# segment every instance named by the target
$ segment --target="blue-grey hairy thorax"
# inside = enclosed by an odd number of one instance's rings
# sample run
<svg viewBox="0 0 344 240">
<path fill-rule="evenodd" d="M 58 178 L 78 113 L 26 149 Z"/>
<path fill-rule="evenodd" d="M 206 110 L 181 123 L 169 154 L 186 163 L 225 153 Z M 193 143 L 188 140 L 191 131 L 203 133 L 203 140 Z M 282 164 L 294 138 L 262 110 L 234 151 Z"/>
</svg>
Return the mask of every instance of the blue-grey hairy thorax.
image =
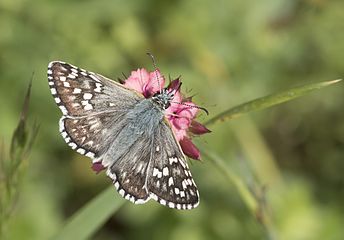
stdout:
<svg viewBox="0 0 344 240">
<path fill-rule="evenodd" d="M 199 193 L 188 167 L 186 159 L 177 140 L 169 124 L 164 115 L 164 110 L 169 107 L 174 95 L 175 91 L 164 89 L 150 98 L 145 98 L 133 90 L 127 88 L 122 85 L 99 74 L 87 71 L 63 62 L 55 61 L 48 64 L 48 81 L 50 89 L 55 101 L 63 114 L 59 123 L 59 129 L 66 143 L 77 152 L 91 158 L 94 164 L 100 164 L 106 168 L 106 173 L 111 179 L 115 187 L 121 196 L 130 201 L 137 204 L 144 203 L 151 199 L 171 208 L 182 209 L 192 209 L 199 205 Z"/>
</svg>

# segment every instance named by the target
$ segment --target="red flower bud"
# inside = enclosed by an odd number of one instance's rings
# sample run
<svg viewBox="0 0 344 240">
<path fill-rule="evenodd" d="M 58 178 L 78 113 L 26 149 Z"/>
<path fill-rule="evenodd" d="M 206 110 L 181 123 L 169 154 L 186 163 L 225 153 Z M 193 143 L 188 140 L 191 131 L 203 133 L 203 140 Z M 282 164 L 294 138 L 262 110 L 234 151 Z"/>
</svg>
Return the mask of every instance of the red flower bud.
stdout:
<svg viewBox="0 0 344 240">
<path fill-rule="evenodd" d="M 184 153 L 184 154 L 193 159 L 198 160 L 200 159 L 200 151 L 198 149 L 192 142 L 189 138 L 185 137 L 183 139 L 179 141 L 179 142 Z"/>
<path fill-rule="evenodd" d="M 93 171 L 97 172 L 95 173 L 97 174 L 106 168 L 101 164 L 103 163 L 99 162 L 96 162 L 94 163 L 93 163 L 92 167 L 91 167 Z"/>
<path fill-rule="evenodd" d="M 193 134 L 200 135 L 207 133 L 210 133 L 211 131 L 205 127 L 205 126 L 200 123 L 196 121 L 192 121 L 192 122 L 189 129 Z"/>
</svg>

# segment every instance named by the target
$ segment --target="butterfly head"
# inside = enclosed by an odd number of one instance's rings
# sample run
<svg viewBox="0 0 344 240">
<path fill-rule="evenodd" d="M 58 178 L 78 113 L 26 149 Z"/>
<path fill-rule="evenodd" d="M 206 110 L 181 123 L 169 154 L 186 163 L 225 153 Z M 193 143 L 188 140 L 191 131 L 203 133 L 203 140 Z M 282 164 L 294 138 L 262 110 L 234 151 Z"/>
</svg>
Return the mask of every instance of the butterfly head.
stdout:
<svg viewBox="0 0 344 240">
<path fill-rule="evenodd" d="M 178 80 L 179 84 L 177 88 L 165 88 L 153 95 L 152 100 L 160 107 L 164 110 L 170 107 L 172 101 L 176 93 L 179 89 L 181 85 L 181 84 Z"/>
</svg>

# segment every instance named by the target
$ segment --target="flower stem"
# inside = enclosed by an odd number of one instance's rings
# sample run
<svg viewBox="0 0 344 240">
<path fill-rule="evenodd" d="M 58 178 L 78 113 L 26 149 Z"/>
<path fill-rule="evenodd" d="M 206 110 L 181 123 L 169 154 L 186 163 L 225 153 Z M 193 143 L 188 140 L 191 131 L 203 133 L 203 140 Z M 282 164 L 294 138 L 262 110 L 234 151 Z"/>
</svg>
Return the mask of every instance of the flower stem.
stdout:
<svg viewBox="0 0 344 240">
<path fill-rule="evenodd" d="M 305 95 L 315 90 L 340 82 L 343 79 L 336 79 L 338 80 L 327 81 L 316 83 L 308 84 L 301 86 L 293 88 L 263 97 L 255 99 L 224 111 L 207 121 L 205 125 L 209 126 L 215 123 L 233 119 L 241 116 L 244 114 L 255 111 L 264 109 L 275 105 L 280 104 Z"/>
</svg>

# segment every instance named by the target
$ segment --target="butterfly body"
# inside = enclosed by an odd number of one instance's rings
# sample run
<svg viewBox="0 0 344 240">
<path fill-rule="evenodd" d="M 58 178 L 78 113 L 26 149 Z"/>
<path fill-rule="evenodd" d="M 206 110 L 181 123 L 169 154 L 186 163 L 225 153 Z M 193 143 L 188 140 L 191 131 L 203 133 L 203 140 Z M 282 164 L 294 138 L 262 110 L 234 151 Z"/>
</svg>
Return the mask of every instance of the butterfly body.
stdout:
<svg viewBox="0 0 344 240">
<path fill-rule="evenodd" d="M 59 130 L 65 141 L 71 148 L 79 153 L 91 158 L 94 164 L 99 163 L 106 169 L 106 173 L 112 180 L 115 187 L 121 196 L 130 201 L 137 204 L 144 203 L 151 199 L 171 208 L 182 209 L 192 209 L 199 205 L 199 193 L 189 170 L 185 156 L 165 116 L 165 112 L 173 98 L 174 92 L 163 89 L 148 99 L 141 94 L 99 74 L 87 71 L 63 62 L 55 61 L 48 64 L 48 82 L 52 94 L 63 115 L 59 123 Z"/>
<path fill-rule="evenodd" d="M 164 118 L 164 114 L 160 108 L 155 104 L 151 98 L 149 99 L 143 99 L 134 105 L 132 109 L 128 109 L 128 112 L 123 116 L 123 120 L 125 124 L 122 129 L 120 129 L 117 136 L 113 136 L 111 147 L 107 151 L 103 159 L 104 168 L 115 162 L 135 143 L 137 142 L 139 138 L 143 136 L 147 139 L 152 139 L 157 128 L 160 123 Z"/>
</svg>

